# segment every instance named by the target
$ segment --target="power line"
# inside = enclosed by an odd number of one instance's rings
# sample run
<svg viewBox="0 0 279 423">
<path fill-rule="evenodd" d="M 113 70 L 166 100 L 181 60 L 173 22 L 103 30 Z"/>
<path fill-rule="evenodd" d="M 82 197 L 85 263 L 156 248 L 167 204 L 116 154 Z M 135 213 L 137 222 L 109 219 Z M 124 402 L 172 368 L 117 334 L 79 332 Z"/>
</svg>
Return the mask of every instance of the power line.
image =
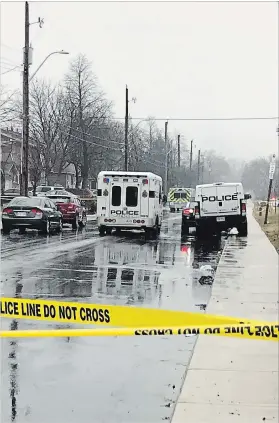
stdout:
<svg viewBox="0 0 279 423">
<path fill-rule="evenodd" d="M 110 142 L 120 145 L 124 145 L 124 142 L 120 142 L 112 140 L 105 139 L 91 134 L 89 133 L 87 133 L 79 129 L 77 129 L 68 125 L 67 126 L 66 124 L 67 128 L 72 129 L 75 131 L 82 133 L 85 135 L 87 135 L 93 138 L 103 141 Z M 99 127 L 99 129 L 103 129 L 101 128 Z"/>
<path fill-rule="evenodd" d="M 279 117 L 228 117 L 226 118 L 154 118 L 151 120 L 156 121 L 237 121 L 256 120 L 278 120 L 279 118 Z M 134 117 L 131 119 L 136 120 L 140 120 L 144 121 L 148 119 L 149 118 L 139 117 Z M 118 120 L 123 120 L 126 118 L 120 117 L 114 117 L 111 119 Z"/>
<path fill-rule="evenodd" d="M 15 70 L 16 69 L 20 67 L 21 66 L 15 66 L 15 67 L 6 71 L 0 74 L 3 75 Z"/>
</svg>

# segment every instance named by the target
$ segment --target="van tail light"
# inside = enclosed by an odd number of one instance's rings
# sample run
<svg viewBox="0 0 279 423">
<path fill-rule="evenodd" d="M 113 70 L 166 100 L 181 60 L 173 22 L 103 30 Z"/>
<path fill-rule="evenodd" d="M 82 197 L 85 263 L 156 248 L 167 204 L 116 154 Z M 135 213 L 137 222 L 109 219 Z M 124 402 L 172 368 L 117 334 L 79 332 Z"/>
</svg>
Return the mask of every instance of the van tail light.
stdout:
<svg viewBox="0 0 279 423">
<path fill-rule="evenodd" d="M 13 213 L 13 209 L 11 208 L 4 208 L 2 212 L 2 214 L 6 215 L 7 214 L 12 214 Z"/>
<path fill-rule="evenodd" d="M 143 179 L 142 182 L 144 185 L 148 184 L 148 179 Z"/>
<path fill-rule="evenodd" d="M 241 204 L 241 209 L 242 215 L 245 215 L 246 213 L 246 204 L 244 203 Z"/>
</svg>

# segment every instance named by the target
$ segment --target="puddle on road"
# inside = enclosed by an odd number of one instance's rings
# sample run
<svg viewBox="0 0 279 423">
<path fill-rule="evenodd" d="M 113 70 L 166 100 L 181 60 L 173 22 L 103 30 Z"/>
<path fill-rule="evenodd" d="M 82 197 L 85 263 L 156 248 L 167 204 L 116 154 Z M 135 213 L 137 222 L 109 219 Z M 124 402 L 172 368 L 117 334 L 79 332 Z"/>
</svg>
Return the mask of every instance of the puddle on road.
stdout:
<svg viewBox="0 0 279 423">
<path fill-rule="evenodd" d="M 171 417 L 173 409 L 196 338 L 173 337 L 152 338 L 103 338 L 50 339 L 33 339 L 2 342 L 2 370 L 2 386 L 6 387 L 1 394 L 4 421 L 14 421 L 18 423 L 52 422 L 67 423 L 87 422 L 91 421 L 111 423 L 130 422 L 136 423 L 147 422 L 157 423 Z M 197 242 L 192 238 L 181 241 L 179 220 L 164 221 L 160 240 L 148 242 L 134 233 L 119 237 L 114 236 L 102 238 L 101 242 L 85 245 L 77 250 L 73 248 L 56 258 L 47 259 L 36 268 L 17 270 L 11 269 L 2 282 L 2 293 L 7 296 L 19 295 L 28 297 L 49 298 L 83 302 L 120 304 L 204 312 L 211 293 L 212 283 L 209 278 L 200 280 L 211 269 L 214 276 L 225 240 Z M 24 321 L 12 322 L 3 319 L 4 325 L 17 329 L 55 326 L 50 324 Z"/>
</svg>

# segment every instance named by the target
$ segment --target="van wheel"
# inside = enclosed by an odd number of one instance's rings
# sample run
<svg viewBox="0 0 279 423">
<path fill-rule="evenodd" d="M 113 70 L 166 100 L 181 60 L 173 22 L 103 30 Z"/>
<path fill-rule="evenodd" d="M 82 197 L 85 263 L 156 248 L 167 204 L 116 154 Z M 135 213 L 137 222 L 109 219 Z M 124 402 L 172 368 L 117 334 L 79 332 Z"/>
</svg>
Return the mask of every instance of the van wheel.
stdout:
<svg viewBox="0 0 279 423">
<path fill-rule="evenodd" d="M 196 238 L 202 238 L 202 237 L 204 234 L 203 228 L 201 226 L 197 225 L 196 228 Z"/>
<path fill-rule="evenodd" d="M 120 235 L 121 233 L 121 229 L 120 228 L 116 228 L 115 233 L 117 234 L 115 235 Z"/>
<path fill-rule="evenodd" d="M 107 235 L 111 235 L 112 233 L 112 228 L 106 228 L 106 233 Z"/>
<path fill-rule="evenodd" d="M 239 236 L 243 237 L 247 237 L 248 233 L 247 221 L 244 223 L 240 224 L 238 228 Z"/>
<path fill-rule="evenodd" d="M 105 226 L 100 226 L 99 229 L 99 233 L 101 236 L 105 235 Z"/>
<path fill-rule="evenodd" d="M 151 228 L 145 228 L 145 238 L 149 240 L 151 238 L 152 230 Z"/>
</svg>

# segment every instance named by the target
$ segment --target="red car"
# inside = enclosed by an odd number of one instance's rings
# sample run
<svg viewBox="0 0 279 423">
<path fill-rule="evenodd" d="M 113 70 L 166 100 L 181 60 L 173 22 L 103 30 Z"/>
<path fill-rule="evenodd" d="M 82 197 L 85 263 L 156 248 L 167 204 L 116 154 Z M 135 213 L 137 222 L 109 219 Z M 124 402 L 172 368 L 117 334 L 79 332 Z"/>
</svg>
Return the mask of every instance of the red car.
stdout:
<svg viewBox="0 0 279 423">
<path fill-rule="evenodd" d="M 69 193 L 66 194 L 63 193 L 59 194 L 55 194 L 46 196 L 53 201 L 56 205 L 58 209 L 62 214 L 63 224 L 71 224 L 74 230 L 80 227 L 85 227 L 87 222 L 87 218 L 86 209 L 82 206 L 80 201 L 78 197 Z"/>
</svg>

